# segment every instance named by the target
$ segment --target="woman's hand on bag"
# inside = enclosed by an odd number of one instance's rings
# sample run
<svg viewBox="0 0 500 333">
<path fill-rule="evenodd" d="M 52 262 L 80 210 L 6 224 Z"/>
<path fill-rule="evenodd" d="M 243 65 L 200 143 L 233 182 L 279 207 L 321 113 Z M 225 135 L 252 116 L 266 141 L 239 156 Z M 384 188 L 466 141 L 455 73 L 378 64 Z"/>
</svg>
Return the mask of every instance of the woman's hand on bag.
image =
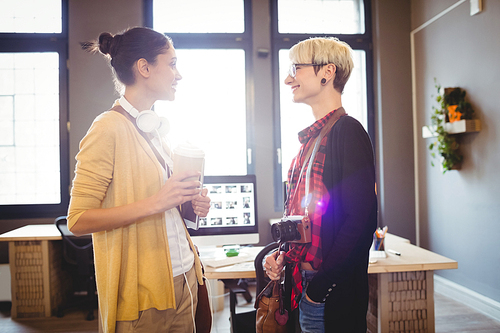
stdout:
<svg viewBox="0 0 500 333">
<path fill-rule="evenodd" d="M 276 251 L 270 255 L 266 258 L 264 266 L 266 273 L 271 280 L 279 280 L 284 266 L 284 252 L 279 253 L 279 251 Z"/>
<path fill-rule="evenodd" d="M 203 189 L 199 195 L 196 198 L 192 200 L 192 204 L 193 208 L 195 214 L 201 217 L 206 217 L 209 211 L 210 207 L 210 199 L 207 195 L 208 193 L 208 189 Z"/>
<path fill-rule="evenodd" d="M 199 177 L 200 173 L 196 171 L 185 171 L 171 176 L 165 183 L 157 194 L 153 197 L 154 201 L 154 209 L 156 213 L 166 211 L 184 203 L 195 199 L 200 196 L 201 188 L 201 184 L 199 180 L 191 181 L 186 181 L 186 178 L 195 177 Z"/>
</svg>

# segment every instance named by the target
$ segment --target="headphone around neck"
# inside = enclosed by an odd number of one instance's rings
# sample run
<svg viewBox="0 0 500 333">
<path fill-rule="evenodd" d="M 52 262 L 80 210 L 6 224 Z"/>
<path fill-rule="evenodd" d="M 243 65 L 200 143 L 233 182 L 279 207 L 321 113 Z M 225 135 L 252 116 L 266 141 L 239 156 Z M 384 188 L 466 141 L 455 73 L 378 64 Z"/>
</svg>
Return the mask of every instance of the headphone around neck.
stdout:
<svg viewBox="0 0 500 333">
<path fill-rule="evenodd" d="M 159 117 L 154 111 L 150 110 L 145 110 L 140 112 L 128 102 L 124 96 L 119 99 L 119 103 L 130 115 L 136 119 L 136 123 L 138 128 L 142 131 L 146 133 L 151 133 L 158 136 L 164 136 L 169 133 L 170 127 L 169 122 L 167 118 L 163 117 Z"/>
</svg>

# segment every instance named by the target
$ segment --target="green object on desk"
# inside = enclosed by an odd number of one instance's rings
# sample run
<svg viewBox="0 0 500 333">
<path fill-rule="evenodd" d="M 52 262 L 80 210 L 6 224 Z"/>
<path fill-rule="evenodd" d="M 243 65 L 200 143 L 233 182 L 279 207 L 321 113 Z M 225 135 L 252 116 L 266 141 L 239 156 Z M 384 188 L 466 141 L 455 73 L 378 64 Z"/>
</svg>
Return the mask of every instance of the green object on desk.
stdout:
<svg viewBox="0 0 500 333">
<path fill-rule="evenodd" d="M 238 250 L 233 248 L 234 249 L 230 249 L 225 252 L 225 253 L 227 257 L 231 257 L 238 256 L 239 255 L 239 251 Z"/>
</svg>

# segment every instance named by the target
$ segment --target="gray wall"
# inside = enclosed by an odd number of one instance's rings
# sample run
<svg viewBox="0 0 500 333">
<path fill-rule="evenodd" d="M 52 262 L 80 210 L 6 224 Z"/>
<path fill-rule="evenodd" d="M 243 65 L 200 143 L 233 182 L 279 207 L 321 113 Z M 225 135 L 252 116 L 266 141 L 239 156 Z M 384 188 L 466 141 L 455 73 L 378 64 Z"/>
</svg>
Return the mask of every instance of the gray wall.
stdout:
<svg viewBox="0 0 500 333">
<path fill-rule="evenodd" d="M 461 135 L 461 150 L 465 156 L 462 170 L 448 172 L 443 175 L 439 167 L 432 167 L 430 154 L 426 146 L 432 141 L 418 136 L 418 155 L 421 246 L 458 261 L 458 270 L 438 271 L 437 274 L 500 302 L 500 280 L 497 275 L 500 270 L 500 206 L 498 202 L 500 195 L 500 178 L 497 173 L 500 160 L 499 111 L 498 105 L 500 68 L 498 61 L 500 53 L 500 2 L 495 0 L 483 0 L 483 12 L 470 17 L 469 0 L 415 34 L 415 47 L 418 129 L 430 122 L 430 117 L 435 100 L 434 77 L 443 87 L 460 87 L 466 90 L 468 98 L 482 123 L 482 132 Z M 411 25 L 413 30 L 458 1 L 411 0 Z"/>
<path fill-rule="evenodd" d="M 379 226 L 388 226 L 389 232 L 406 238 L 415 244 L 414 166 L 413 159 L 413 143 L 411 89 L 410 40 L 410 1 L 384 0 L 382 1 L 372 1 L 374 53 L 374 78 L 376 113 L 376 141 L 379 210 Z"/>
</svg>

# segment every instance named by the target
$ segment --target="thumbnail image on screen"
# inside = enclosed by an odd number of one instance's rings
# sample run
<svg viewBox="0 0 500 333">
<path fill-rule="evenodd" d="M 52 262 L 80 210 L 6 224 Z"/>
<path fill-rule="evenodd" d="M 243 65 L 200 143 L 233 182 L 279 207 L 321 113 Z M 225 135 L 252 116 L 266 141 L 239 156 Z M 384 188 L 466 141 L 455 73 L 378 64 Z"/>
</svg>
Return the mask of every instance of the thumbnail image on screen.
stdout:
<svg viewBox="0 0 500 333">
<path fill-rule="evenodd" d="M 204 218 L 200 218 L 200 228 L 220 227 L 249 226 L 255 225 L 254 206 L 255 208 L 253 183 L 232 183 L 230 184 L 205 184 L 204 187 L 208 189 L 208 195 L 211 199 L 211 207 L 208 215 Z"/>
</svg>

